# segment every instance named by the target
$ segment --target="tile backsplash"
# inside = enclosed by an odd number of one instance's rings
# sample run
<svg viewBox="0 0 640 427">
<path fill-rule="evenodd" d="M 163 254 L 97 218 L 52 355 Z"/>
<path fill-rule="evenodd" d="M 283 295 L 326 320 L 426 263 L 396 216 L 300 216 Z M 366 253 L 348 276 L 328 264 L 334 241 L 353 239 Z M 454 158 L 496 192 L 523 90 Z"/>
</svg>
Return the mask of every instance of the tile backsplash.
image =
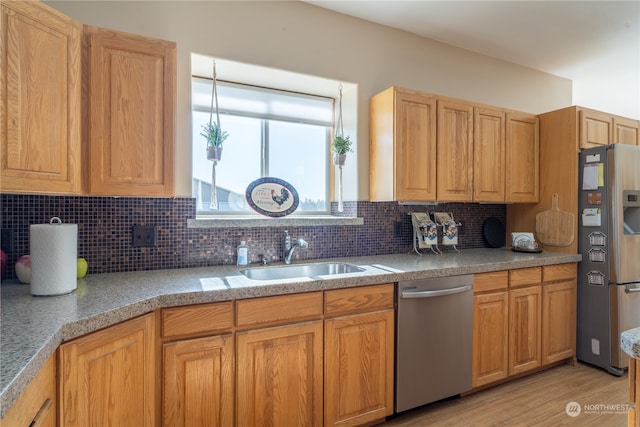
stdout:
<svg viewBox="0 0 640 427">
<path fill-rule="evenodd" d="M 410 211 L 436 211 L 451 212 L 457 221 L 462 221 L 464 226 L 459 237 L 459 249 L 487 247 L 482 232 L 483 221 L 489 217 L 498 217 L 504 224 L 506 219 L 506 205 L 452 203 L 435 206 L 409 206 L 391 202 L 346 202 L 344 208 L 364 219 L 364 225 L 214 228 L 187 228 L 187 219 L 195 218 L 195 198 L 141 198 L 27 195 L 0 194 L 1 228 L 12 230 L 14 251 L 10 253 L 7 279 L 15 278 L 14 265 L 18 257 L 29 253 L 29 224 L 48 223 L 53 216 L 60 217 L 64 223 L 78 223 L 78 256 L 88 260 L 89 274 L 235 264 L 235 252 L 240 240 L 246 240 L 250 250 L 250 263 L 258 263 L 264 256 L 271 262 L 281 262 L 284 230 L 288 229 L 293 238 L 303 237 L 309 244 L 308 249 L 296 251 L 294 260 L 310 260 L 322 258 L 407 253 L 412 249 Z M 132 225 L 156 225 L 156 247 L 132 247 Z"/>
</svg>

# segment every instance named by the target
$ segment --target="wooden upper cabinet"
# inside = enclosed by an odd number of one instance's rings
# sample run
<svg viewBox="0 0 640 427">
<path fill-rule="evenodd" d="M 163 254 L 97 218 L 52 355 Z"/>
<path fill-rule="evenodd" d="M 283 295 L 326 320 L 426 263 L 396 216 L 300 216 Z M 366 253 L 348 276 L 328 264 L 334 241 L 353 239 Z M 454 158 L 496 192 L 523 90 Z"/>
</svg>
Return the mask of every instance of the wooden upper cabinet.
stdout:
<svg viewBox="0 0 640 427">
<path fill-rule="evenodd" d="M 3 2 L 0 6 L 1 13 L 0 74 L 0 135 L 1 139 L 0 162 L 0 179 L 3 192 L 76 194 L 82 192 L 81 179 L 81 57 L 82 25 L 40 2 Z"/>
<path fill-rule="evenodd" d="M 473 106 L 468 103 L 438 99 L 437 104 L 437 200 L 441 201 L 462 202 L 472 201 L 473 197 Z"/>
<path fill-rule="evenodd" d="M 613 132 L 614 130 L 613 142 L 632 145 L 640 145 L 640 131 L 639 129 L 640 125 L 638 120 L 631 119 L 620 117 L 614 117 L 613 122 Z"/>
<path fill-rule="evenodd" d="M 597 146 L 621 143 L 632 145 L 640 145 L 640 121 L 602 112 L 582 108 L 579 111 L 580 135 L 580 148 L 589 148 Z"/>
<path fill-rule="evenodd" d="M 519 113 L 506 113 L 506 177 L 505 181 L 506 187 L 505 201 L 517 203 L 534 203 L 539 201 L 539 178 L 540 172 L 539 149 L 539 122 L 537 116 Z"/>
<path fill-rule="evenodd" d="M 89 140 L 88 149 L 88 188 L 90 194 L 132 196 L 174 196 L 174 168 L 176 77 L 176 43 L 89 26 L 85 26 L 87 57 L 89 118 L 86 126 Z"/>
<path fill-rule="evenodd" d="M 580 148 L 588 148 L 605 145 L 610 145 L 613 141 L 613 129 L 612 118 L 609 114 L 601 112 L 589 110 L 582 110 L 579 112 L 580 134 Z"/>
<path fill-rule="evenodd" d="M 474 130 L 473 147 L 474 159 L 473 200 L 487 202 L 504 202 L 505 198 L 505 115 L 503 111 L 478 107 L 474 109 Z"/>
<path fill-rule="evenodd" d="M 370 99 L 370 201 L 404 200 L 411 201 L 436 201 L 436 102 L 434 97 L 420 92 L 392 87 Z"/>
</svg>

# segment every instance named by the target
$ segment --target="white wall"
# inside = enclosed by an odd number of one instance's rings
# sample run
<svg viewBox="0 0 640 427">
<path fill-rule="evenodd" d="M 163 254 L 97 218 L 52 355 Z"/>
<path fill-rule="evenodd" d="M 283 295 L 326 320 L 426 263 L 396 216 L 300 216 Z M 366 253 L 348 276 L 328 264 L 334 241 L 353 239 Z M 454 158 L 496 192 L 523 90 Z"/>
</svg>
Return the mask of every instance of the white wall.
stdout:
<svg viewBox="0 0 640 427">
<path fill-rule="evenodd" d="M 143 1 L 139 2 L 119 1 L 46 1 L 49 5 L 83 23 L 175 41 L 178 47 L 177 152 L 176 190 L 179 195 L 190 196 L 190 139 L 190 53 L 196 53 L 358 84 L 358 129 L 357 134 L 358 168 L 358 200 L 368 200 L 368 101 L 370 97 L 392 85 L 400 86 L 537 114 L 572 105 L 572 82 L 568 80 L 450 46 L 417 36 L 296 1 Z"/>
</svg>

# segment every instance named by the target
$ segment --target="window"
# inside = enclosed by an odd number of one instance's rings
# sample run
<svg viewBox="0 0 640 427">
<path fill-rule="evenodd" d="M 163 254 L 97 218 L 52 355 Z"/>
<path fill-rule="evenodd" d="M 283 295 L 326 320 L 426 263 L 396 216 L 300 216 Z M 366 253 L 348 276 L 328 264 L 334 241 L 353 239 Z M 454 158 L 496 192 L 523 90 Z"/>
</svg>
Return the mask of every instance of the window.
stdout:
<svg viewBox="0 0 640 427">
<path fill-rule="evenodd" d="M 210 115 L 212 80 L 192 77 L 192 95 L 193 175 L 192 194 L 196 199 L 198 215 L 217 214 L 250 214 L 254 213 L 245 200 L 245 190 L 250 183 L 260 177 L 270 176 L 283 179 L 293 185 L 301 198 L 296 214 L 329 214 L 329 169 L 330 153 L 329 146 L 333 123 L 333 98 L 315 96 L 226 82 L 217 81 L 218 101 L 221 127 L 230 134 L 223 146 L 222 158 L 215 167 L 216 189 L 212 188 L 212 162 L 206 159 L 206 141 L 201 135 L 202 125 L 208 123 Z M 217 191 L 218 210 L 211 208 L 211 191 Z"/>
</svg>

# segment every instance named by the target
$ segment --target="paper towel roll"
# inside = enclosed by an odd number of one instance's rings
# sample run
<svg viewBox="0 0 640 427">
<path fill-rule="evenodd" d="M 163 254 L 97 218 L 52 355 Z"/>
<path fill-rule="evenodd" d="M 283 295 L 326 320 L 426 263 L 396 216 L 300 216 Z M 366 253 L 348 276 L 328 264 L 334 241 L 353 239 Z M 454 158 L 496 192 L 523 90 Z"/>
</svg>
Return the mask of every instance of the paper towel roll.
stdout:
<svg viewBox="0 0 640 427">
<path fill-rule="evenodd" d="M 62 224 L 59 218 L 53 218 L 50 224 L 36 224 L 30 226 L 31 288 L 31 294 L 37 296 L 60 295 L 74 291 L 77 286 L 77 224 Z"/>
</svg>

